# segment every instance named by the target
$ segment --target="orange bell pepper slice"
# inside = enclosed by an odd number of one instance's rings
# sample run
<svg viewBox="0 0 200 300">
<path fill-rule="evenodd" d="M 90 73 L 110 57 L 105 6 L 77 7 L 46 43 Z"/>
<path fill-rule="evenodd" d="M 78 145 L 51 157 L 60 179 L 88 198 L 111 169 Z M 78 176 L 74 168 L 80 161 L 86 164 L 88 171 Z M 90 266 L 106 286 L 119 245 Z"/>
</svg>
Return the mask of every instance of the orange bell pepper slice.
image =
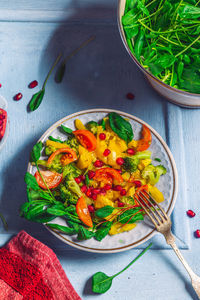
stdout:
<svg viewBox="0 0 200 300">
<path fill-rule="evenodd" d="M 80 219 L 83 223 L 89 227 L 93 227 L 93 223 L 85 200 L 84 197 L 80 197 L 77 202 L 76 207 L 76 211 Z"/>
<path fill-rule="evenodd" d="M 152 140 L 151 132 L 149 128 L 145 125 L 143 123 L 142 134 L 142 140 L 141 138 L 138 142 L 138 144 L 136 149 L 138 152 L 147 150 L 151 144 Z"/>
<path fill-rule="evenodd" d="M 49 157 L 47 161 L 47 165 L 50 166 L 56 156 L 57 155 L 63 153 L 67 153 L 61 157 L 61 161 L 62 165 L 66 165 L 72 162 L 77 160 L 78 159 L 75 151 L 72 149 L 68 147 L 63 148 L 59 149 L 52 153 L 50 157 Z"/>
<path fill-rule="evenodd" d="M 112 168 L 106 167 L 107 168 L 102 168 L 97 170 L 95 175 L 94 178 L 95 180 L 100 181 L 105 181 L 105 179 L 109 180 L 110 178 L 113 182 L 113 178 L 114 179 L 120 183 L 124 182 L 123 181 L 123 178 L 120 173 L 116 170 Z"/>
<path fill-rule="evenodd" d="M 88 150 L 90 152 L 95 150 L 97 145 L 97 141 L 96 138 L 93 133 L 87 130 L 75 130 L 77 131 L 73 131 L 73 133 L 76 137 L 82 146 Z"/>
</svg>

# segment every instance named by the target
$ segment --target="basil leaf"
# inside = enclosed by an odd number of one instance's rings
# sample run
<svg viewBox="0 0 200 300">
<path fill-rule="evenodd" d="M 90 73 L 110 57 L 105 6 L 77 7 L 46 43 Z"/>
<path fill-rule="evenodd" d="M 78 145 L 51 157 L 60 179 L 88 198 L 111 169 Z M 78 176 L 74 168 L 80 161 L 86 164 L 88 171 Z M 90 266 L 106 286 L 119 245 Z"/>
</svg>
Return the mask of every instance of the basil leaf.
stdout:
<svg viewBox="0 0 200 300">
<path fill-rule="evenodd" d="M 45 89 L 43 89 L 33 95 L 29 104 L 29 107 L 30 111 L 35 111 L 40 105 L 43 99 L 45 93 Z"/>
<path fill-rule="evenodd" d="M 77 234 L 79 232 L 81 225 L 80 225 L 76 223 L 71 221 L 67 221 L 68 225 L 72 228 L 73 228 L 73 229 Z"/>
<path fill-rule="evenodd" d="M 100 241 L 107 236 L 112 225 L 112 222 L 106 222 L 102 224 L 100 228 L 99 227 L 95 233 L 95 239 L 99 241 Z"/>
<path fill-rule="evenodd" d="M 56 224 L 52 223 L 49 223 L 45 225 L 50 228 L 55 229 L 60 232 L 62 232 L 66 234 L 71 235 L 75 234 L 76 232 L 74 229 L 69 227 Z"/>
<path fill-rule="evenodd" d="M 105 206 L 97 210 L 96 210 L 95 214 L 97 217 L 104 218 L 110 215 L 114 210 L 114 208 L 110 206 L 106 205 L 108 206 Z"/>
<path fill-rule="evenodd" d="M 69 213 L 65 213 L 67 214 L 63 217 L 68 221 L 66 222 L 71 221 L 77 223 L 81 223 L 80 219 L 76 216 L 73 215 Z"/>
<path fill-rule="evenodd" d="M 109 121 L 111 129 L 116 133 L 119 137 L 127 142 L 130 142 L 133 138 L 133 132 L 131 124 L 119 115 L 117 113 L 113 112 L 111 113 L 109 113 Z"/>
<path fill-rule="evenodd" d="M 39 159 L 41 155 L 41 153 L 43 146 L 42 142 L 41 141 L 39 142 L 33 146 L 33 148 L 31 152 L 31 161 L 37 163 L 37 162 Z"/>
<path fill-rule="evenodd" d="M 48 213 L 55 216 L 62 216 L 66 215 L 67 212 L 65 206 L 61 203 L 57 203 L 59 204 L 56 204 L 52 206 L 47 208 L 47 213 Z"/>
<path fill-rule="evenodd" d="M 36 190 L 40 189 L 36 179 L 33 175 L 27 172 L 28 173 L 26 173 L 24 178 L 25 182 L 26 183 L 28 188 L 33 188 L 31 189 L 38 191 Z"/>
<path fill-rule="evenodd" d="M 100 272 L 98 272 L 94 274 L 92 278 L 92 290 L 94 293 L 98 293 L 100 294 L 104 293 L 108 290 L 109 290 L 112 284 L 112 281 L 114 277 L 110 277 L 105 274 L 106 273 Z"/>
<path fill-rule="evenodd" d="M 77 238 L 79 240 L 84 240 L 92 238 L 94 236 L 94 232 L 87 230 L 85 227 L 81 226 L 80 226 Z"/>
<path fill-rule="evenodd" d="M 150 243 L 137 257 L 130 262 L 127 266 L 117 273 L 111 276 L 109 276 L 102 272 L 98 272 L 93 275 L 92 280 L 92 290 L 94 293 L 98 293 L 100 294 L 104 293 L 110 288 L 112 284 L 112 280 L 126 270 L 143 255 L 152 245 L 152 243 Z"/>
<path fill-rule="evenodd" d="M 71 135 L 72 133 L 73 135 L 73 130 L 63 125 L 61 125 L 62 132 L 63 131 L 66 133 Z"/>
</svg>

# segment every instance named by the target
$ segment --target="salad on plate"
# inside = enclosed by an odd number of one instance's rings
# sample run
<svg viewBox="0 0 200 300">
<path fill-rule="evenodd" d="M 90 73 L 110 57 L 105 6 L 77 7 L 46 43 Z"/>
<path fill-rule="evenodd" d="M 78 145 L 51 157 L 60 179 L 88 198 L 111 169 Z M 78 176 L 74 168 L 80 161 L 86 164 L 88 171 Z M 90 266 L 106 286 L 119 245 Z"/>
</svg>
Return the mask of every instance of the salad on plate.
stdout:
<svg viewBox="0 0 200 300">
<path fill-rule="evenodd" d="M 143 124 L 140 139 L 135 141 L 133 129 L 129 121 L 115 112 L 111 112 L 98 123 L 92 120 L 85 124 L 79 119 L 75 120 L 76 131 L 61 124 L 60 130 L 66 134 L 66 140 L 49 136 L 44 144 L 40 141 L 33 148 L 31 155 L 31 162 L 37 169 L 34 175 L 27 172 L 25 176 L 25 180 L 27 187 L 27 195 L 28 201 L 23 204 L 20 209 L 20 215 L 28 220 L 43 223 L 54 231 L 76 236 L 78 240 L 83 240 L 94 238 L 99 242 L 108 235 L 114 235 L 131 230 L 136 227 L 137 223 L 144 219 L 145 214 L 137 201 L 138 193 L 147 191 L 158 202 L 164 202 L 164 195 L 156 186 L 161 176 L 166 173 L 166 168 L 160 164 L 153 162 L 149 148 L 152 140 L 151 132 L 147 126 Z M 57 224 L 54 220 L 58 217 L 64 218 L 66 226 Z"/>
</svg>

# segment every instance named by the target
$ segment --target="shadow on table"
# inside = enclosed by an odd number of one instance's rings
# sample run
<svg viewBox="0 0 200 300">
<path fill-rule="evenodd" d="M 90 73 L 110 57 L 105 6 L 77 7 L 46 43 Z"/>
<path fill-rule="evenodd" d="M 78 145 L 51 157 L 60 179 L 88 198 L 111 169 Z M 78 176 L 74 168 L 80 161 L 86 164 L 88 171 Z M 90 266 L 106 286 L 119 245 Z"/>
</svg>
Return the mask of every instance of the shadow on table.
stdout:
<svg viewBox="0 0 200 300">
<path fill-rule="evenodd" d="M 94 108 L 99 107 L 110 107 L 125 110 L 130 112 L 130 108 L 135 114 L 138 106 L 148 109 L 152 109 L 150 101 L 146 96 L 151 88 L 144 78 L 138 68 L 130 58 L 124 47 L 118 30 L 117 23 L 113 24 L 109 19 L 113 20 L 113 16 L 117 16 L 117 7 L 110 7 L 109 5 L 103 6 L 100 1 L 92 6 L 81 8 L 78 4 L 82 1 L 76 1 L 77 5 L 72 15 L 63 23 L 59 25 L 52 35 L 41 59 L 40 69 L 41 73 L 48 69 L 61 51 L 63 54 L 63 58 L 70 54 L 73 50 L 80 46 L 81 43 L 94 35 L 95 39 L 82 49 L 66 63 L 66 68 L 65 75 L 61 84 L 57 84 L 60 94 L 67 96 L 68 100 L 65 97 L 64 101 L 70 101 L 71 107 L 78 107 L 78 109 L 84 109 L 86 105 Z M 135 94 L 135 100 L 131 101 L 126 99 L 126 95 L 129 91 Z M 155 93 L 154 97 L 158 102 L 162 99 Z M 99 18 L 105 15 L 105 20 Z"/>
</svg>

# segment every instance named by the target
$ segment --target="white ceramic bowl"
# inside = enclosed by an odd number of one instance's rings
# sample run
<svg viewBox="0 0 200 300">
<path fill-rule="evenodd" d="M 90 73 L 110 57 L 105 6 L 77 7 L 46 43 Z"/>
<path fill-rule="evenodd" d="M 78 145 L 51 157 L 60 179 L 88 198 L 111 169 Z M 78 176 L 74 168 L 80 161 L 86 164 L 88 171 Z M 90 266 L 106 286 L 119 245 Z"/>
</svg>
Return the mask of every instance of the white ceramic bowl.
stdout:
<svg viewBox="0 0 200 300">
<path fill-rule="evenodd" d="M 125 35 L 122 24 L 121 19 L 124 14 L 126 0 L 118 0 L 118 25 L 121 37 L 126 49 L 133 60 L 137 65 L 143 72 L 154 89 L 160 94 L 175 104 L 185 107 L 192 108 L 200 108 L 200 94 L 196 94 L 183 91 L 172 87 L 164 83 L 150 73 L 139 63 L 130 50 L 128 45 L 126 41 Z"/>
<path fill-rule="evenodd" d="M 124 251 L 135 247 L 149 240 L 157 232 L 149 224 L 148 220 L 145 216 L 145 220 L 139 223 L 133 230 L 112 236 L 106 236 L 100 243 L 93 238 L 85 241 L 78 241 L 76 236 L 70 236 L 60 233 L 48 228 L 53 234 L 67 244 L 84 251 L 103 253 L 114 253 Z M 175 163 L 172 155 L 167 145 L 156 131 L 146 123 L 132 115 L 119 111 L 114 111 L 122 116 L 129 119 L 133 129 L 135 139 L 139 139 L 141 134 L 142 124 L 146 124 L 151 131 L 152 137 L 152 142 L 149 149 L 152 153 L 152 158 L 160 157 L 162 163 L 167 169 L 167 174 L 161 177 L 157 186 L 163 193 L 165 200 L 162 205 L 166 212 L 170 215 L 174 207 L 177 195 L 178 185 L 177 172 Z M 74 129 L 74 120 L 78 118 L 85 124 L 90 120 L 99 121 L 109 113 L 115 110 L 103 109 L 93 109 L 75 113 L 75 114 L 67 116 L 54 124 L 44 133 L 40 139 L 43 143 L 50 135 L 56 138 L 66 139 L 66 135 L 60 132 L 59 128 L 61 124 Z M 60 218 L 56 218 L 51 222 L 66 226 L 64 219 Z M 29 163 L 28 170 L 32 175 L 36 172 L 36 168 Z"/>
</svg>

